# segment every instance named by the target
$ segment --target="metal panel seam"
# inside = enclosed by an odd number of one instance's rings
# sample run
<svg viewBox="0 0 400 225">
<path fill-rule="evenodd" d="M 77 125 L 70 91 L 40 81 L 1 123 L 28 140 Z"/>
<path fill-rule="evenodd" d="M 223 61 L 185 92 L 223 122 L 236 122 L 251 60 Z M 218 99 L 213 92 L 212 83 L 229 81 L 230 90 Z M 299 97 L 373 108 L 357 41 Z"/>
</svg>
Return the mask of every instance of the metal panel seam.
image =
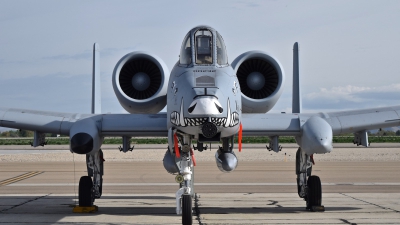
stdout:
<svg viewBox="0 0 400 225">
<path fill-rule="evenodd" d="M 2 117 L 0 119 L 0 126 L 3 126 L 3 120 L 5 115 L 8 111 L 10 109 L 6 109 L 2 115 Z"/>
<path fill-rule="evenodd" d="M 59 129 L 59 133 L 61 136 L 61 131 L 62 127 L 65 117 L 63 117 L 60 123 Z"/>
<path fill-rule="evenodd" d="M 396 110 L 393 110 L 397 115 L 400 120 L 400 115 L 398 114 Z"/>
<path fill-rule="evenodd" d="M 340 116 L 335 116 L 337 119 L 340 125 L 340 135 L 343 131 L 343 126 L 339 117 Z"/>
</svg>

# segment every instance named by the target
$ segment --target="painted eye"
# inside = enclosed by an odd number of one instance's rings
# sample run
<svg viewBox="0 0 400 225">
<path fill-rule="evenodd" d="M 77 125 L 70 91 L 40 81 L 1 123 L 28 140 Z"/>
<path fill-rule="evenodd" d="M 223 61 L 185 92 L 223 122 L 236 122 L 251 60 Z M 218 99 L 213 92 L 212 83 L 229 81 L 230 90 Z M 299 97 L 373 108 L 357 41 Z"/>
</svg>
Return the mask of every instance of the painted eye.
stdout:
<svg viewBox="0 0 400 225">
<path fill-rule="evenodd" d="M 215 103 L 214 103 L 219 112 L 222 113 L 223 112 L 223 108 L 219 106 Z"/>
<path fill-rule="evenodd" d="M 188 108 L 188 112 L 191 113 L 192 113 L 197 104 L 198 103 L 195 104 L 192 106 Z"/>
</svg>

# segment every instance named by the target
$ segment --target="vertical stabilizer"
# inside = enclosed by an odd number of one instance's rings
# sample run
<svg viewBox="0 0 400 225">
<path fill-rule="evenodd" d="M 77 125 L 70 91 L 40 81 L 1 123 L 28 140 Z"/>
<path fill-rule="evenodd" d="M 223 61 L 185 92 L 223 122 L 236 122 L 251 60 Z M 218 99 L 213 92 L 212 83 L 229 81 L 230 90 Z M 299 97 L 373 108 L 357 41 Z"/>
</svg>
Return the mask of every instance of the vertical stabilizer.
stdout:
<svg viewBox="0 0 400 225">
<path fill-rule="evenodd" d="M 293 50 L 293 79 L 292 98 L 292 113 L 301 113 L 302 104 L 301 103 L 301 97 L 300 84 L 299 65 L 299 47 L 297 41 L 294 45 Z"/>
<path fill-rule="evenodd" d="M 93 50 L 93 57 L 92 86 L 92 100 L 91 113 L 94 114 L 101 114 L 101 91 L 100 66 L 100 50 L 99 45 L 98 43 L 94 43 Z"/>
</svg>

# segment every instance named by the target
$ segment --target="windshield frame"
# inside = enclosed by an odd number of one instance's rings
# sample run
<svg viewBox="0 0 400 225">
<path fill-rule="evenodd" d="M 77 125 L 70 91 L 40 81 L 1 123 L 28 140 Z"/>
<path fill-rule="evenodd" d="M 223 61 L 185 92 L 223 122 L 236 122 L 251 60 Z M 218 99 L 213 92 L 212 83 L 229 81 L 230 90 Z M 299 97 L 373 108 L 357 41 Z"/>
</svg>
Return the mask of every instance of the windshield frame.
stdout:
<svg viewBox="0 0 400 225">
<path fill-rule="evenodd" d="M 227 51 L 225 43 L 223 37 L 216 31 L 215 43 L 216 49 L 215 47 L 216 57 L 216 62 L 219 66 L 224 67 L 229 65 L 229 63 Z M 221 54 L 218 54 L 218 42 L 219 42 L 221 49 Z M 222 61 L 221 62 L 221 63 L 218 62 Z M 222 62 L 223 61 L 225 62 Z"/>
<path fill-rule="evenodd" d="M 183 41 L 181 46 L 179 58 L 179 65 L 181 66 L 188 67 L 193 64 L 193 47 L 192 36 L 191 32 L 188 32 Z M 188 55 L 185 49 L 184 51 L 184 48 L 187 44 L 188 40 L 190 45 L 190 51 Z M 183 57 L 187 57 L 185 61 L 189 63 L 182 63 L 184 62 Z M 182 54 L 183 53 L 185 54 Z"/>
<path fill-rule="evenodd" d="M 192 32 L 193 45 L 193 49 L 194 59 L 193 63 L 196 65 L 203 66 L 211 66 L 215 65 L 215 56 L 216 58 L 215 49 L 215 32 L 212 30 L 206 27 L 201 27 Z M 210 46 L 211 48 L 210 53 L 208 57 L 211 57 L 211 59 L 210 63 L 198 63 L 198 44 L 197 40 L 200 35 L 197 35 L 198 32 L 200 32 L 202 31 L 210 32 L 208 33 L 211 35 L 211 39 L 210 41 L 212 42 Z M 204 33 L 203 34 L 205 37 Z"/>
</svg>

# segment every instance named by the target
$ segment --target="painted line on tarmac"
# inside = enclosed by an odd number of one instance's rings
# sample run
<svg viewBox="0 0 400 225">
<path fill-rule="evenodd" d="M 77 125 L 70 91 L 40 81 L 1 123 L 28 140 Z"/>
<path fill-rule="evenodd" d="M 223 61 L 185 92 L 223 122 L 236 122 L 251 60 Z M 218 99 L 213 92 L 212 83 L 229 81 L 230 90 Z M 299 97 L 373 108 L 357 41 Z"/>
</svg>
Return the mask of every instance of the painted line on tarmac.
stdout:
<svg viewBox="0 0 400 225">
<path fill-rule="evenodd" d="M 25 173 L 18 176 L 1 181 L 0 182 L 0 186 L 6 186 L 11 184 L 17 182 L 27 179 L 40 174 L 44 172 L 38 171 L 30 171 L 32 172 Z"/>
<path fill-rule="evenodd" d="M 296 186 L 296 183 L 195 183 L 195 186 Z M 104 183 L 103 186 L 177 186 L 177 183 Z M 400 183 L 322 183 L 323 186 L 336 186 L 340 185 L 363 186 L 400 186 Z M 74 184 L 75 183 L 21 183 L 17 184 L 10 184 L 6 186 L 22 187 L 27 186 L 78 186 L 78 183 Z"/>
</svg>

